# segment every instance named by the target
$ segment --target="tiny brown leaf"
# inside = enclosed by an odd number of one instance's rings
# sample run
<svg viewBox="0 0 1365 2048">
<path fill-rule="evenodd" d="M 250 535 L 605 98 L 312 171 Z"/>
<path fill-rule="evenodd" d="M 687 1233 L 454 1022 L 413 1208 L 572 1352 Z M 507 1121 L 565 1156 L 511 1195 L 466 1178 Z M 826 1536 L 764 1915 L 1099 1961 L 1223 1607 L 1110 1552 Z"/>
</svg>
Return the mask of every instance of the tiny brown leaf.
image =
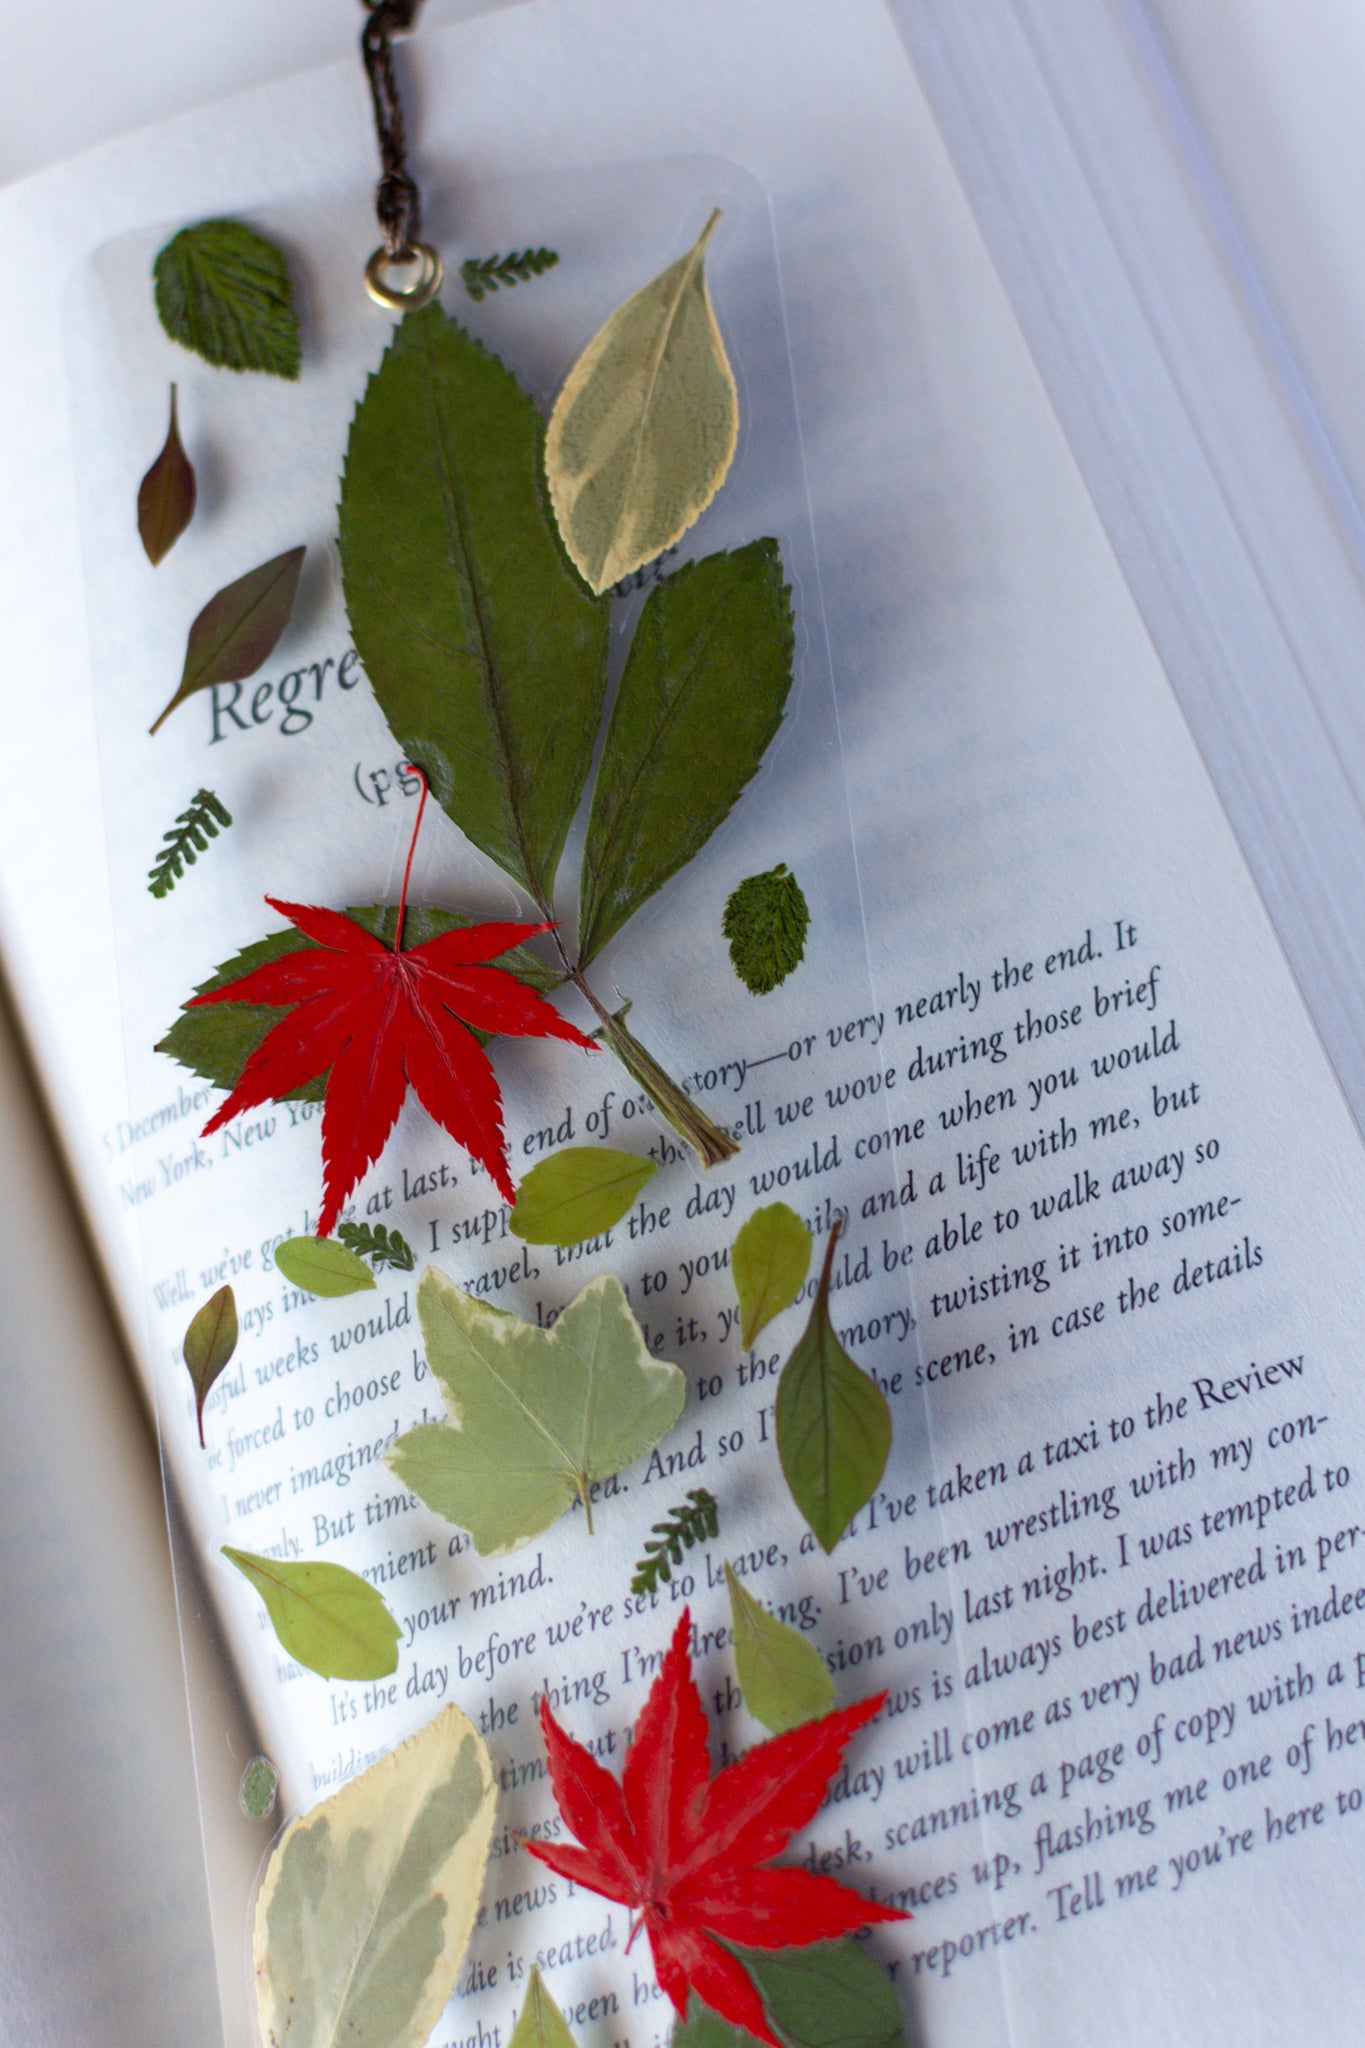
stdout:
<svg viewBox="0 0 1365 2048">
<path fill-rule="evenodd" d="M 196 502 L 196 478 L 180 439 L 177 414 L 177 387 L 170 385 L 170 420 L 165 444 L 140 483 L 137 500 L 138 532 L 151 565 L 158 565 L 191 522 Z"/>
<path fill-rule="evenodd" d="M 194 1388 L 200 1444 L 204 1445 L 204 1404 L 212 1387 L 231 1359 L 238 1341 L 238 1321 L 234 1294 L 231 1285 L 224 1285 L 202 1305 L 190 1322 L 183 1341 L 183 1355 Z"/>
<path fill-rule="evenodd" d="M 253 674 L 270 655 L 287 626 L 292 611 L 306 548 L 300 545 L 268 561 L 217 592 L 197 615 L 190 629 L 183 671 L 178 689 L 149 729 L 154 735 L 171 711 L 192 695 L 215 684 L 241 680 Z"/>
</svg>

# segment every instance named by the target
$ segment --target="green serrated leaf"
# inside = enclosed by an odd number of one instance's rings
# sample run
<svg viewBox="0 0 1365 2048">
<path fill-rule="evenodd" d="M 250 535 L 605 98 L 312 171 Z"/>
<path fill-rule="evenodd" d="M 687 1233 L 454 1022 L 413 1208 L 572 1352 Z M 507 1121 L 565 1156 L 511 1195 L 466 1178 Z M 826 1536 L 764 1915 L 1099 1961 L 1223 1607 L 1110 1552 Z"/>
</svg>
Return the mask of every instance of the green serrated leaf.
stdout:
<svg viewBox="0 0 1365 2048">
<path fill-rule="evenodd" d="M 204 1406 L 208 1393 L 231 1359 L 238 1340 L 238 1320 L 233 1289 L 230 1284 L 220 1287 L 196 1312 L 185 1333 L 182 1349 L 195 1394 L 199 1442 L 204 1445 Z"/>
<path fill-rule="evenodd" d="M 835 1688 L 827 1665 L 813 1645 L 775 1616 L 749 1594 L 726 1561 L 724 1569 L 731 1607 L 732 1640 L 740 1689 L 749 1712 L 775 1734 L 831 1712 Z"/>
<path fill-rule="evenodd" d="M 372 1261 L 376 1268 L 386 1266 L 403 1271 L 412 1271 L 415 1263 L 412 1248 L 397 1230 L 390 1230 L 383 1225 L 373 1226 L 367 1223 L 342 1222 L 337 1229 L 336 1236 L 349 1250 Z"/>
<path fill-rule="evenodd" d="M 322 1297 L 340 1297 L 377 1286 L 369 1266 L 355 1252 L 334 1239 L 302 1236 L 283 1241 L 274 1252 L 275 1263 L 286 1279 L 305 1292 Z"/>
<path fill-rule="evenodd" d="M 532 1964 L 524 2000 L 508 2048 L 575 2048 L 574 2039 L 557 2005 L 545 1986 L 538 1967 Z"/>
<path fill-rule="evenodd" d="M 234 1088 L 249 1057 L 280 1017 L 280 1008 L 261 1005 L 226 1003 L 184 1009 L 155 1048 L 217 1087 Z M 205 993 L 313 943 L 291 926 L 251 944 L 220 966 L 193 992 Z M 404 927 L 405 950 L 449 930 L 464 927 L 479 920 L 450 912 L 409 906 Z M 525 947 L 516 947 L 495 962 L 544 994 L 559 986 L 562 979 Z M 351 908 L 346 914 L 391 945 L 397 919 L 394 905 Z M 321 1076 L 282 1099 L 322 1101 L 327 1077 Z"/>
<path fill-rule="evenodd" d="M 278 1772 L 268 1757 L 258 1754 L 248 1764 L 243 1774 L 239 1790 L 239 1799 L 243 1811 L 250 1819 L 263 1820 L 273 1812 L 276 1803 L 278 1783 Z"/>
<path fill-rule="evenodd" d="M 754 1211 L 736 1235 L 731 1253 L 731 1268 L 741 1315 L 741 1341 L 746 1350 L 753 1345 L 762 1329 L 797 1298 L 806 1279 L 812 1246 L 811 1233 L 801 1218 L 786 1203 L 776 1202 Z"/>
<path fill-rule="evenodd" d="M 299 376 L 301 356 L 299 328 L 287 263 L 277 246 L 238 221 L 214 218 L 182 230 L 158 252 L 154 265 L 154 295 L 157 314 L 168 337 L 218 367 L 262 371 L 292 380 Z"/>
<path fill-rule="evenodd" d="M 583 860 L 579 957 L 589 960 L 648 898 L 696 853 L 725 818 L 755 772 L 780 723 L 791 680 L 793 633 L 790 604 L 775 540 L 761 540 L 737 550 L 706 557 L 661 580 L 643 607 L 610 720 L 592 800 Z"/>
<path fill-rule="evenodd" d="M 397 1668 L 399 1627 L 376 1588 L 345 1567 L 315 1560 L 299 1561 L 277 1560 L 223 1545 L 222 1553 L 259 1592 L 282 1648 L 299 1663 L 322 1676 L 364 1681 L 388 1675 Z"/>
<path fill-rule="evenodd" d="M 831 1552 L 881 1479 L 891 1442 L 892 1418 L 883 1392 L 843 1348 L 830 1320 L 828 1302 L 832 1262 L 840 1231 L 837 1223 L 831 1234 L 818 1292 L 808 1323 L 779 1380 L 775 1406 L 776 1439 L 783 1471 L 794 1501 L 825 1552 Z"/>
<path fill-rule="evenodd" d="M 613 312 L 572 367 L 553 409 L 546 438 L 546 472 L 556 519 L 567 550 L 592 589 L 602 592 L 676 543 L 698 519 L 725 480 L 737 443 L 739 398 L 706 285 L 703 259 L 719 211 L 713 213 L 692 249 Z"/>
<path fill-rule="evenodd" d="M 433 303 L 405 316 L 353 419 L 342 482 L 339 535 L 345 599 L 355 641 L 381 710 L 404 754 L 426 770 L 437 798 L 460 829 L 542 906 L 549 904 L 559 857 L 590 766 L 605 692 L 609 606 L 586 591 L 562 553 L 540 493 L 541 423 L 534 406 L 504 366 Z"/>
<path fill-rule="evenodd" d="M 788 2048 L 905 2048 L 904 2019 L 891 1978 L 864 1945 L 850 1937 L 811 1945 L 770 1951 L 736 1947 L 734 1951 L 756 1981 L 771 2023 Z"/>
<path fill-rule="evenodd" d="M 645 1455 L 676 1422 L 684 1404 L 685 1380 L 677 1366 L 652 1356 L 618 1279 L 605 1275 L 591 1281 L 546 1330 L 477 1300 L 430 1266 L 418 1285 L 418 1304 L 428 1364 L 440 1385 L 452 1419 L 409 1430 L 385 1455 L 398 1481 L 440 1515 L 468 1530 L 481 1556 L 512 1550 L 550 1527 L 577 1496 L 592 1528 L 589 1488 Z"/>
<path fill-rule="evenodd" d="M 516 1202 L 508 1219 L 509 1229 L 520 1238 L 533 1244 L 571 1246 L 606 1232 L 627 1214 L 640 1192 L 657 1170 L 653 1160 L 607 1147 L 579 1146 L 565 1148 L 537 1164 L 519 1183 Z"/>
<path fill-rule="evenodd" d="M 766 994 L 780 985 L 802 961 L 809 920 L 807 901 L 794 875 L 782 863 L 770 870 L 747 878 L 730 894 L 721 922 L 736 975 L 753 994 Z"/>
<path fill-rule="evenodd" d="M 138 532 L 147 557 L 153 566 L 159 565 L 189 524 L 196 504 L 196 474 L 185 453 L 178 430 L 176 384 L 170 386 L 170 419 L 165 443 L 140 483 L 137 499 Z"/>
<path fill-rule="evenodd" d="M 253 674 L 271 654 L 290 620 L 306 549 L 300 545 L 268 561 L 217 592 L 196 616 L 190 629 L 181 680 L 176 691 L 148 730 L 154 735 L 174 709 L 190 697 L 214 685 L 243 679 Z"/>
<path fill-rule="evenodd" d="M 452 1992 L 475 1922 L 496 1812 L 496 1780 L 487 1748 L 466 1716 L 452 1703 L 424 1728 L 291 1824 L 272 1853 L 256 1904 L 252 1946 L 260 2037 L 271 2048 L 422 2048 Z"/>
</svg>

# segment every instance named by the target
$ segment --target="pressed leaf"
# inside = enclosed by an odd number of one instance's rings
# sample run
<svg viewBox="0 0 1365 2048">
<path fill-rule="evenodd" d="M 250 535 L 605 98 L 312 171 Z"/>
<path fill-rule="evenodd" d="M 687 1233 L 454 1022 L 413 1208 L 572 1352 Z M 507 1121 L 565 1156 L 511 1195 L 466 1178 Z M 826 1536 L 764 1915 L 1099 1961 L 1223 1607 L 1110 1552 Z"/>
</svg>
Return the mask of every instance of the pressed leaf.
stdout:
<svg viewBox="0 0 1365 2048">
<path fill-rule="evenodd" d="M 546 439 L 546 469 L 554 511 L 566 548 L 591 588 L 602 592 L 674 544 L 688 531 L 718 492 L 733 458 L 738 432 L 738 394 L 706 286 L 703 257 L 719 212 L 713 213 L 693 248 L 612 313 L 575 363 L 553 408 Z"/>
<path fill-rule="evenodd" d="M 177 690 L 149 729 L 154 734 L 172 711 L 189 697 L 213 685 L 244 679 L 254 673 L 270 655 L 283 633 L 291 615 L 306 549 L 300 545 L 259 566 L 216 593 L 198 614 L 190 628 L 182 676 Z"/>
<path fill-rule="evenodd" d="M 314 1296 L 337 1297 L 376 1287 L 376 1283 L 370 1268 L 356 1252 L 334 1239 L 310 1236 L 284 1240 L 274 1251 L 275 1263 L 281 1272 L 293 1285 Z"/>
<path fill-rule="evenodd" d="M 686 1501 L 673 1509 L 665 1520 L 652 1524 L 652 1540 L 647 1540 L 631 1581 L 630 1591 L 638 1596 L 655 1592 L 659 1585 L 670 1583 L 673 1567 L 682 1563 L 684 1551 L 718 1534 L 718 1508 L 714 1498 L 704 1487 L 689 1490 Z"/>
<path fill-rule="evenodd" d="M 376 1268 L 387 1266 L 402 1271 L 412 1271 L 415 1263 L 412 1248 L 396 1229 L 392 1230 L 383 1225 L 343 1222 L 338 1227 L 336 1235 L 349 1250 L 370 1260 Z"/>
<path fill-rule="evenodd" d="M 196 474 L 184 451 L 178 430 L 176 385 L 170 385 L 170 418 L 166 442 L 140 483 L 137 500 L 138 531 L 144 550 L 153 566 L 158 565 L 190 523 L 196 504 Z"/>
<path fill-rule="evenodd" d="M 558 264 L 558 253 L 543 247 L 528 248 L 521 252 L 511 252 L 505 256 L 495 254 L 484 259 L 467 258 L 460 265 L 461 279 L 471 299 L 478 302 L 501 287 L 508 289 L 539 276 Z"/>
<path fill-rule="evenodd" d="M 178 815 L 174 826 L 163 834 L 163 846 L 149 874 L 149 893 L 160 900 L 170 893 L 188 865 L 192 865 L 220 830 L 232 826 L 232 816 L 214 792 L 201 787 L 188 807 Z"/>
<path fill-rule="evenodd" d="M 721 924 L 735 972 L 752 994 L 766 994 L 781 984 L 801 962 L 810 915 L 805 897 L 794 875 L 781 862 L 775 868 L 744 879 L 728 898 Z"/>
<path fill-rule="evenodd" d="M 830 1274 L 840 1228 L 837 1221 L 830 1237 L 819 1288 L 808 1323 L 779 1380 L 775 1406 L 776 1439 L 783 1471 L 794 1501 L 825 1552 L 830 1553 L 882 1478 L 893 1428 L 888 1403 L 874 1380 L 859 1368 L 841 1345 L 829 1317 Z"/>
<path fill-rule="evenodd" d="M 605 1232 L 624 1217 L 657 1169 L 653 1160 L 607 1147 L 579 1146 L 564 1148 L 537 1164 L 520 1182 L 508 1226 L 515 1235 L 530 1243 L 570 1246 Z"/>
<path fill-rule="evenodd" d="M 230 1284 L 220 1287 L 196 1312 L 185 1333 L 182 1349 L 196 1398 L 196 1413 L 200 1444 L 204 1445 L 204 1406 L 208 1393 L 231 1359 L 238 1340 L 238 1320 L 233 1289 Z"/>
<path fill-rule="evenodd" d="M 543 428 L 534 406 L 505 367 L 433 303 L 404 318 L 353 419 L 342 482 L 339 537 L 346 604 L 355 641 L 381 710 L 403 752 L 426 771 L 437 798 L 460 829 L 542 906 L 549 905 L 558 860 L 590 766 L 605 689 L 609 607 L 589 594 L 564 558 L 542 499 L 539 475 Z"/>
<path fill-rule="evenodd" d="M 314 1560 L 277 1560 L 223 1545 L 222 1553 L 259 1592 L 282 1648 L 299 1663 L 322 1676 L 364 1681 L 385 1676 L 397 1668 L 399 1627 L 376 1588 L 343 1566 Z"/>
<path fill-rule="evenodd" d="M 546 1988 L 538 1968 L 533 1963 L 520 2013 L 508 2048 L 575 2048 L 574 2039 L 556 2003 Z"/>
<path fill-rule="evenodd" d="M 468 1530 L 481 1556 L 512 1550 L 545 1530 L 578 1498 L 592 1527 L 589 1488 L 645 1455 L 677 1421 L 684 1402 L 685 1380 L 677 1366 L 651 1356 L 619 1281 L 610 1275 L 593 1279 L 546 1330 L 477 1300 L 430 1266 L 418 1284 L 418 1305 L 428 1365 L 440 1384 L 451 1419 L 419 1426 L 400 1437 L 385 1456 L 398 1481 L 441 1516 Z"/>
<path fill-rule="evenodd" d="M 259 1820 L 267 1818 L 275 1808 L 278 1785 L 278 1772 L 270 1759 L 263 1755 L 257 1755 L 248 1764 L 243 1774 L 239 1791 L 239 1798 L 242 1809 L 248 1818 Z"/>
<path fill-rule="evenodd" d="M 812 1243 L 811 1233 L 801 1218 L 786 1203 L 776 1202 L 754 1211 L 737 1234 L 732 1248 L 731 1267 L 741 1314 L 741 1342 L 746 1349 L 752 1346 L 762 1329 L 797 1298 L 808 1273 Z"/>
<path fill-rule="evenodd" d="M 486 1747 L 466 1716 L 452 1703 L 423 1729 L 290 1825 L 271 1856 L 256 1906 L 252 1944 L 261 2037 L 270 2048 L 422 2048 L 455 1985 L 477 1913 L 496 1810 L 496 1784 Z"/>
<path fill-rule="evenodd" d="M 771 1613 L 747 1591 L 726 1562 L 725 1573 L 731 1608 L 733 1646 L 739 1684 L 747 1709 L 765 1726 L 776 1734 L 828 1713 L 834 1706 L 834 1685 L 827 1665 L 813 1645 Z"/>
<path fill-rule="evenodd" d="M 736 1952 L 757 1983 L 770 2020 L 788 2048 L 905 2048 L 904 2018 L 889 1974 L 858 1941 L 846 1938 L 810 1946 L 766 1951 L 740 1947 Z"/>
<path fill-rule="evenodd" d="M 776 541 L 761 540 L 729 553 L 710 555 L 662 580 L 643 607 L 610 720 L 594 790 L 583 860 L 580 924 L 580 959 L 590 959 L 642 904 L 697 852 L 728 813 L 753 775 L 778 727 L 790 685 L 793 643 L 791 610 Z"/>
<path fill-rule="evenodd" d="M 267 372 L 292 380 L 298 378 L 300 365 L 299 329 L 287 264 L 279 248 L 238 221 L 214 218 L 182 230 L 158 252 L 154 266 L 154 299 L 159 320 L 169 337 L 219 367 Z"/>
<path fill-rule="evenodd" d="M 283 1013 L 277 1005 L 232 1003 L 184 1008 L 156 1048 L 221 1089 L 235 1088 L 250 1053 L 254 1052 Z M 250 945 L 217 968 L 195 991 L 200 994 L 215 991 L 270 963 L 315 943 L 291 926 Z M 467 928 L 475 920 L 452 912 L 408 907 L 404 929 L 404 951 L 448 930 Z M 521 945 L 498 957 L 497 964 L 543 994 L 558 986 L 562 978 Z M 348 916 L 391 945 L 397 913 L 393 905 L 349 909 Z M 322 1076 L 292 1092 L 285 1100 L 323 1100 L 326 1077 Z"/>
</svg>

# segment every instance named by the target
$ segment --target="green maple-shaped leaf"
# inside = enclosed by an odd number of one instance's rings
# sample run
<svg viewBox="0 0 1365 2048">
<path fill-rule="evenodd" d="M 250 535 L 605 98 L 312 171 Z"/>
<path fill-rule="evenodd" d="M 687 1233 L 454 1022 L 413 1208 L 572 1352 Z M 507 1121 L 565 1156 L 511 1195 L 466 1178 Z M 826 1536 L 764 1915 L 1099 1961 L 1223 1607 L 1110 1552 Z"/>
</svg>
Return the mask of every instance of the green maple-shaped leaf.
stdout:
<svg viewBox="0 0 1365 2048">
<path fill-rule="evenodd" d="M 222 1553 L 260 1594 L 281 1645 L 292 1658 L 322 1676 L 365 1681 L 387 1675 L 396 1669 L 399 1628 L 377 1589 L 345 1567 L 317 1560 L 277 1560 L 223 1545 Z"/>
<path fill-rule="evenodd" d="M 643 903 L 702 848 L 750 781 L 780 723 L 791 680 L 793 633 L 790 603 L 775 540 L 760 540 L 731 552 L 704 557 L 659 582 L 641 613 L 605 738 L 592 801 L 583 858 L 579 957 L 589 961 Z"/>
<path fill-rule="evenodd" d="M 279 249 L 257 232 L 231 219 L 212 219 L 184 229 L 160 250 L 154 262 L 154 295 L 157 314 L 168 337 L 215 365 L 241 371 L 263 371 L 292 380 L 298 378 L 301 358 L 299 328 L 287 263 Z"/>
<path fill-rule="evenodd" d="M 563 553 L 541 495 L 541 417 L 509 371 L 434 303 L 404 317 L 353 418 L 342 481 L 339 536 L 345 599 L 354 639 L 381 710 L 402 750 L 428 773 L 434 793 L 460 829 L 543 907 L 550 902 L 558 859 L 589 770 L 605 692 L 609 607 L 587 591 Z"/>
<path fill-rule="evenodd" d="M 721 924 L 735 972 L 752 994 L 766 994 L 781 984 L 802 961 L 810 913 L 802 889 L 784 862 L 774 868 L 743 880 L 728 898 Z"/>
<path fill-rule="evenodd" d="M 481 1556 L 512 1550 L 547 1529 L 577 1497 L 590 1512 L 589 1488 L 645 1455 L 674 1425 L 682 1410 L 686 1384 L 678 1367 L 652 1356 L 619 1281 L 608 1275 L 592 1280 L 546 1330 L 476 1299 L 430 1266 L 418 1284 L 418 1305 L 428 1364 L 443 1392 L 450 1420 L 416 1427 L 397 1440 L 385 1457 L 399 1482 L 441 1516 L 468 1530 Z"/>
</svg>

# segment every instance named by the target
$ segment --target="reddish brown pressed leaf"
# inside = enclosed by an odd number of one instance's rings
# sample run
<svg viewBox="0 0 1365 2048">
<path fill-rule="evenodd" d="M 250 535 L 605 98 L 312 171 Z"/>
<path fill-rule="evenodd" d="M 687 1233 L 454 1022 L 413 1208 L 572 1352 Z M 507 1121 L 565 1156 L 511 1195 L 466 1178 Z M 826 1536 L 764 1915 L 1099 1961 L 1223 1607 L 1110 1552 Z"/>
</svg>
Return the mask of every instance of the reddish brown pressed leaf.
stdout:
<svg viewBox="0 0 1365 2048">
<path fill-rule="evenodd" d="M 200 1444 L 204 1445 L 204 1406 L 208 1393 L 231 1359 L 238 1340 L 238 1319 L 232 1285 L 223 1285 L 198 1310 L 186 1330 L 182 1348 L 196 1398 L 196 1412 Z"/>
<path fill-rule="evenodd" d="M 639 1912 L 650 1941 L 659 1984 L 683 2015 L 691 1992 L 726 2020 L 775 2048 L 781 2048 L 752 1978 L 725 1943 L 766 1950 L 808 1945 L 909 1915 L 867 1899 L 836 1880 L 798 1867 L 764 1867 L 815 1814 L 849 1738 L 883 1705 L 884 1693 L 802 1725 L 757 1746 L 711 1777 L 705 1714 L 689 1665 L 690 1616 L 685 1610 L 636 1726 L 620 1782 L 565 1733 L 542 1697 L 540 1715 L 551 1778 L 561 1813 L 581 1847 L 525 1840 L 522 1846 L 558 1873 Z"/>
<path fill-rule="evenodd" d="M 138 531 L 144 550 L 153 566 L 159 564 L 190 523 L 196 504 L 196 476 L 179 437 L 176 385 L 170 385 L 170 420 L 165 444 L 140 483 L 137 500 Z"/>
<path fill-rule="evenodd" d="M 492 922 L 453 930 L 407 950 L 392 949 L 341 912 L 265 899 L 314 944 L 192 999 L 188 1007 L 225 1001 L 290 1007 L 246 1061 L 237 1084 L 203 1132 L 207 1136 L 242 1111 L 277 1100 L 327 1072 L 322 1121 L 324 1181 L 317 1236 L 329 1235 L 350 1192 L 382 1149 L 411 1086 L 431 1116 L 486 1169 L 509 1202 L 515 1198 L 503 1137 L 501 1098 L 493 1067 L 470 1026 L 489 1034 L 555 1036 L 592 1052 L 594 1044 L 513 974 L 486 964 L 549 926 Z"/>
<path fill-rule="evenodd" d="M 217 592 L 197 615 L 190 629 L 183 671 L 177 690 L 149 729 L 154 735 L 171 712 L 190 696 L 214 684 L 242 680 L 255 672 L 273 651 L 290 619 L 306 549 L 300 545 L 272 559 Z"/>
</svg>

